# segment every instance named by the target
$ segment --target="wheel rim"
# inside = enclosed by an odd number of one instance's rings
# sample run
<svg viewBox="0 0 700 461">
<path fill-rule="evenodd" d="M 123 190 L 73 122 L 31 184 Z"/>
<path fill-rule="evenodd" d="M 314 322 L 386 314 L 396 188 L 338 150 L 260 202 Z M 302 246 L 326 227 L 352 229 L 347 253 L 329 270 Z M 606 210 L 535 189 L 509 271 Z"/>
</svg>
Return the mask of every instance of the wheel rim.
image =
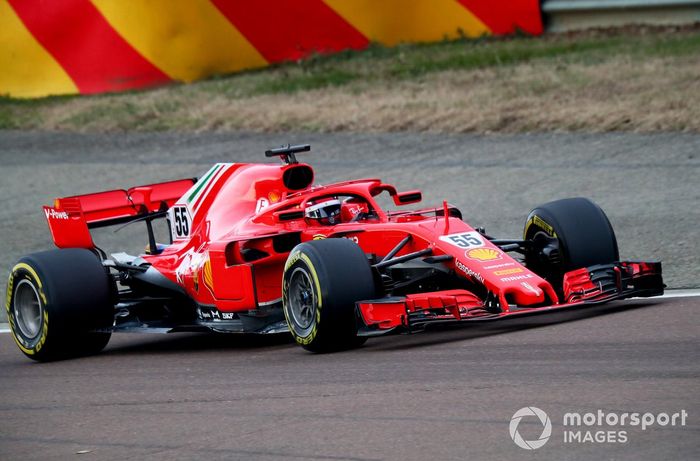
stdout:
<svg viewBox="0 0 700 461">
<path fill-rule="evenodd" d="M 317 306 L 317 298 L 315 294 L 310 276 L 303 268 L 296 268 L 291 275 L 289 285 L 288 305 L 292 322 L 302 336 L 310 330 L 314 324 Z"/>
<path fill-rule="evenodd" d="M 33 339 L 37 337 L 41 331 L 43 311 L 44 309 L 37 291 L 33 284 L 28 280 L 24 279 L 19 282 L 16 289 L 13 306 L 16 324 L 23 335 L 29 339 Z"/>
</svg>

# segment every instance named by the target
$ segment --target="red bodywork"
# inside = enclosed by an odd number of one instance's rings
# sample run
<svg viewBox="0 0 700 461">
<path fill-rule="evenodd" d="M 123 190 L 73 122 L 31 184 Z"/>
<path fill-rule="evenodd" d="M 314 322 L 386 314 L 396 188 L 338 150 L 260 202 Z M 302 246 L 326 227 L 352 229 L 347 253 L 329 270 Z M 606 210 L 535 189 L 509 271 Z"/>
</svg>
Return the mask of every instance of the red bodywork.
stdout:
<svg viewBox="0 0 700 461">
<path fill-rule="evenodd" d="M 377 196 L 386 192 L 398 207 L 422 200 L 420 191 L 398 193 L 395 188 L 376 179 L 365 179 L 324 186 L 313 186 L 313 170 L 308 164 L 216 164 L 198 181 L 182 180 L 121 190 L 57 199 L 54 207 L 44 207 L 55 244 L 59 247 L 94 248 L 89 228 L 167 213 L 172 231 L 172 242 L 156 254 L 142 255 L 141 265 L 155 270 L 183 291 L 197 312 L 194 322 L 223 324 L 242 315 L 264 317 L 266 307 L 281 305 L 281 282 L 285 261 L 295 244 L 321 238 L 349 238 L 378 262 L 408 236 L 409 240 L 394 257 L 429 249 L 430 256 L 441 268 L 464 282 L 462 287 L 385 297 L 357 302 L 357 313 L 368 331 L 381 332 L 432 322 L 486 319 L 546 310 L 618 297 L 629 281 L 660 270 L 651 263 L 617 263 L 613 270 L 621 272 L 615 296 L 591 281 L 592 272 L 586 269 L 571 272 L 565 276 L 565 300 L 560 300 L 549 282 L 534 273 L 460 218 L 458 210 L 444 203 L 442 207 L 410 211 L 387 212 L 377 204 Z M 317 224 L 304 217 L 304 208 L 320 199 L 337 196 L 350 197 L 373 211 L 372 216 L 353 222 L 342 222 L 331 226 Z"/>
</svg>

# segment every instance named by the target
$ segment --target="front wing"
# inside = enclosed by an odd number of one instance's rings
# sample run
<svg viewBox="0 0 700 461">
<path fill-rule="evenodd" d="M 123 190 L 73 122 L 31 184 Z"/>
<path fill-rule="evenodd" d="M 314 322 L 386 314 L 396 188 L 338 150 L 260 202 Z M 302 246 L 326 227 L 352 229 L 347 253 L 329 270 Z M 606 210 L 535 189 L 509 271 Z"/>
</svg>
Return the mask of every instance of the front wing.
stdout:
<svg viewBox="0 0 700 461">
<path fill-rule="evenodd" d="M 371 300 L 356 303 L 356 313 L 360 327 L 358 336 L 375 336 L 393 333 L 408 333 L 423 330 L 427 325 L 499 320 L 508 317 L 538 314 L 568 308 L 605 303 L 610 301 L 635 297 L 648 297 L 662 295 L 665 287 L 662 280 L 661 262 L 617 262 L 609 264 L 593 266 L 572 271 L 565 274 L 563 282 L 564 301 L 549 305 L 521 307 L 514 305 L 501 306 L 497 301 L 498 296 L 490 296 L 483 300 L 467 290 L 450 290 Z"/>
</svg>

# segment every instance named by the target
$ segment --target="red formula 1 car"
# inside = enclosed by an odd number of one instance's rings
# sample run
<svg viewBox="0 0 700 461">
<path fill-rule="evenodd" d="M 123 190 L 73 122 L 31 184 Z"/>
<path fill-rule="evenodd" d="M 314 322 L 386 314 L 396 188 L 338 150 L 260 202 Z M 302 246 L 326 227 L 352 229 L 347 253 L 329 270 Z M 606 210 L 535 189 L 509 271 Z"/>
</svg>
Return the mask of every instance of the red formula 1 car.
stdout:
<svg viewBox="0 0 700 461">
<path fill-rule="evenodd" d="M 363 179 L 315 187 L 313 167 L 296 161 L 295 154 L 310 150 L 306 144 L 270 150 L 265 155 L 281 157 L 282 164 L 216 164 L 198 181 L 189 179 L 57 199 L 53 207 L 43 207 L 57 249 L 25 256 L 13 267 L 7 290 L 6 305 L 11 330 L 20 349 L 32 359 L 45 360 L 99 352 L 107 343 L 112 332 L 129 330 L 273 333 L 290 331 L 297 342 L 310 351 L 329 351 L 359 346 L 370 336 L 420 330 L 431 324 L 490 320 L 636 296 L 655 296 L 663 293 L 660 262 L 620 262 L 616 238 L 607 217 L 597 205 L 581 197 L 541 204 L 528 215 L 522 239 L 497 239 L 464 222 L 459 210 L 445 202 L 438 208 L 387 212 L 378 205 L 384 195 L 398 207 L 422 201 L 421 191 L 400 192 L 377 179 Z M 146 221 L 149 238 L 146 253 L 136 257 L 120 253 L 108 256 L 94 243 L 89 229 L 137 221 Z M 172 240 L 167 246 L 156 242 L 151 221 L 167 217 Z"/>
</svg>

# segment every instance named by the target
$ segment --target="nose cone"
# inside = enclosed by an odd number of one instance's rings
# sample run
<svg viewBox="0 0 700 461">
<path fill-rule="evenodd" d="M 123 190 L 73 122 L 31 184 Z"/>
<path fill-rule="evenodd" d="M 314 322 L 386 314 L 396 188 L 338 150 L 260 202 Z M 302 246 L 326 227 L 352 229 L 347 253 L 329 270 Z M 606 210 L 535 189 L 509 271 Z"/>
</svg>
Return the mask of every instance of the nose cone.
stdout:
<svg viewBox="0 0 700 461">
<path fill-rule="evenodd" d="M 524 306 L 539 304 L 543 303 L 545 300 L 545 294 L 543 290 L 533 284 L 526 281 L 524 281 L 508 290 L 508 295 L 512 296 L 513 299 L 517 305 Z"/>
</svg>

